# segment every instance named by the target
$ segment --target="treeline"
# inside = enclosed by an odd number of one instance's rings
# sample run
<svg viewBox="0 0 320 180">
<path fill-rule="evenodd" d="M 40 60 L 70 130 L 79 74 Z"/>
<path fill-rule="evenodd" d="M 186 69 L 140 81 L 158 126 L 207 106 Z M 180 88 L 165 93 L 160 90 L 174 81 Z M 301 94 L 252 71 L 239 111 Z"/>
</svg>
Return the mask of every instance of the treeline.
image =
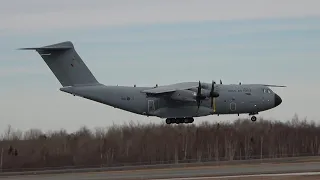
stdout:
<svg viewBox="0 0 320 180">
<path fill-rule="evenodd" d="M 287 122 L 269 121 L 261 119 L 256 122 L 252 122 L 246 119 L 239 119 L 230 123 L 203 123 L 199 125 L 189 124 L 170 125 L 164 124 L 147 124 L 131 123 L 119 126 L 114 125 L 108 128 L 98 128 L 93 130 L 83 127 L 76 132 L 69 134 L 64 130 L 55 131 L 44 133 L 38 129 L 32 129 L 26 132 L 15 131 L 9 126 L 4 134 L 0 143 L 0 152 L 3 148 L 2 157 L 2 167 L 3 171 L 15 170 L 29 168 L 59 167 L 66 166 L 80 166 L 84 167 L 101 166 L 115 166 L 129 164 L 145 164 L 168 163 L 190 162 L 199 161 L 215 161 L 260 158 L 270 158 L 296 156 L 303 156 L 318 155 L 320 152 L 320 127 L 313 122 L 308 122 L 305 120 L 299 120 L 296 115 L 292 120 Z"/>
</svg>

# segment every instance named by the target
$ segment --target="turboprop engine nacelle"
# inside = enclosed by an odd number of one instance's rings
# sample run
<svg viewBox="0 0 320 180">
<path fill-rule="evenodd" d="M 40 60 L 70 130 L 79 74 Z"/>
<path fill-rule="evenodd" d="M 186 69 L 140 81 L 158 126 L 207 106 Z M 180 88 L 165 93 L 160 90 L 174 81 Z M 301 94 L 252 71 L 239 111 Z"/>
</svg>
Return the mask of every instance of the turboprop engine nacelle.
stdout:
<svg viewBox="0 0 320 180">
<path fill-rule="evenodd" d="M 197 93 L 189 90 L 178 90 L 174 92 L 171 96 L 172 99 L 182 101 L 186 101 L 195 102 L 196 100 Z"/>
</svg>

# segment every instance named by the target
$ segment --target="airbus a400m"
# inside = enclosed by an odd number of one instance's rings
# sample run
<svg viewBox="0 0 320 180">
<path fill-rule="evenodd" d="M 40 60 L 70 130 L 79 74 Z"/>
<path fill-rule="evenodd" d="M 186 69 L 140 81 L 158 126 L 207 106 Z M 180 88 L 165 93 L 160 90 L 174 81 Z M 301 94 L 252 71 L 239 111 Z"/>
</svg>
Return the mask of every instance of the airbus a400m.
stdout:
<svg viewBox="0 0 320 180">
<path fill-rule="evenodd" d="M 192 82 L 185 82 L 161 86 L 147 87 L 105 85 L 97 81 L 97 80 L 82 60 L 76 51 L 72 42 L 68 41 L 41 47 L 31 48 L 20 48 L 23 50 L 36 50 L 51 70 L 61 84 L 61 91 L 68 93 L 101 103 L 130 112 L 147 116 L 154 116 L 165 119 L 167 124 L 176 123 L 193 123 L 195 117 L 212 115 L 235 114 L 249 114 L 252 121 L 256 121 L 256 114 L 276 107 L 282 103 L 282 99 L 268 87 L 286 87 L 281 86 L 262 84 L 222 84 L 221 79 L 219 85 L 214 82 L 210 83 Z"/>
</svg>

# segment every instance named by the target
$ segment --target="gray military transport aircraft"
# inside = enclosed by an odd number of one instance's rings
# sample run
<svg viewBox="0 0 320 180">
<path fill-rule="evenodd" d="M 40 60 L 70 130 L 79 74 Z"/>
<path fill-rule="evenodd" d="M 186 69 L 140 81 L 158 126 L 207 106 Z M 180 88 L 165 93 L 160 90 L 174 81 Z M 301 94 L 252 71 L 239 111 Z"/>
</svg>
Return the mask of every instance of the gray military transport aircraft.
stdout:
<svg viewBox="0 0 320 180">
<path fill-rule="evenodd" d="M 167 124 L 176 123 L 194 123 L 194 117 L 198 117 L 211 115 L 230 114 L 250 114 L 252 121 L 256 121 L 256 116 L 259 112 L 271 109 L 281 104 L 282 100 L 277 94 L 272 91 L 269 87 L 286 87 L 284 86 L 257 84 L 222 84 L 221 79 L 219 84 L 213 83 L 189 82 L 185 82 L 161 86 L 149 87 L 123 86 L 110 86 L 99 83 L 77 53 L 72 42 L 67 41 L 59 43 L 35 48 L 20 48 L 20 50 L 33 50 L 37 51 L 54 74 L 62 86 L 60 90 L 73 95 L 78 96 L 117 108 L 137 114 L 148 116 L 154 116 L 165 119 Z"/>
</svg>

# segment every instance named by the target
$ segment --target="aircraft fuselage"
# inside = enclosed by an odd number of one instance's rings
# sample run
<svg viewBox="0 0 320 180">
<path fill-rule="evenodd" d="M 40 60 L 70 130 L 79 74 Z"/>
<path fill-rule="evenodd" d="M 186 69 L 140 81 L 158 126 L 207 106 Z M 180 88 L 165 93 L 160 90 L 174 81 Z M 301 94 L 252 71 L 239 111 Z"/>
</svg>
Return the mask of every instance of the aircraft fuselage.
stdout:
<svg viewBox="0 0 320 180">
<path fill-rule="evenodd" d="M 273 108 L 279 105 L 282 101 L 280 97 L 269 88 L 265 86 L 257 84 L 229 85 L 219 84 L 215 85 L 216 91 L 220 94 L 219 97 L 215 98 L 213 103 L 213 107 L 211 107 L 211 103 L 209 98 L 202 101 L 198 110 L 196 102 L 176 101 L 164 96 L 149 95 L 146 93 L 141 92 L 146 89 L 150 89 L 152 87 L 139 87 L 117 86 L 93 85 L 95 86 L 64 87 L 59 90 L 102 103 L 110 106 L 141 115 L 152 116 L 163 118 L 180 118 L 205 116 L 215 114 L 245 114 L 243 113 L 253 114 Z"/>
</svg>

